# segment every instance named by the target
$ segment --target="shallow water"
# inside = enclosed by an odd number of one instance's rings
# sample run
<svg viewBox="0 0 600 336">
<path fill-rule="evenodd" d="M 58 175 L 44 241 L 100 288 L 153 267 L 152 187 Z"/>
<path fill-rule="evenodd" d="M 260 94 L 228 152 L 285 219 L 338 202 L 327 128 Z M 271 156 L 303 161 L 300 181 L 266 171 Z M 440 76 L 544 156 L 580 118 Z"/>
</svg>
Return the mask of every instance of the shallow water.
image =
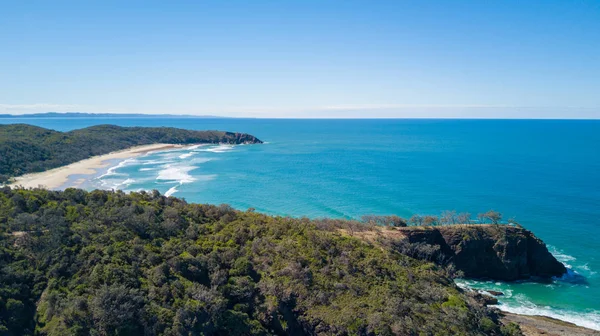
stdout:
<svg viewBox="0 0 600 336">
<path fill-rule="evenodd" d="M 85 188 L 153 189 L 194 202 L 211 203 L 228 203 L 239 209 L 253 208 L 266 213 L 292 216 L 356 218 L 364 214 L 396 214 L 407 217 L 415 213 L 437 214 L 444 210 L 466 211 L 475 214 L 491 209 L 499 210 L 506 218 L 513 217 L 549 244 L 556 257 L 570 267 L 574 275 L 550 284 L 463 282 L 475 287 L 500 290 L 510 294 L 500 298 L 500 308 L 516 312 L 549 315 L 600 330 L 600 259 L 596 254 L 599 250 L 600 220 L 600 121 L 462 120 L 305 120 L 140 118 L 106 119 L 72 119 L 0 119 L 0 123 L 23 122 L 60 130 L 66 130 L 107 123 L 129 126 L 168 126 L 198 129 L 216 129 L 250 133 L 267 142 L 263 145 L 227 146 L 202 146 L 154 153 L 121 162 L 86 183 Z"/>
</svg>

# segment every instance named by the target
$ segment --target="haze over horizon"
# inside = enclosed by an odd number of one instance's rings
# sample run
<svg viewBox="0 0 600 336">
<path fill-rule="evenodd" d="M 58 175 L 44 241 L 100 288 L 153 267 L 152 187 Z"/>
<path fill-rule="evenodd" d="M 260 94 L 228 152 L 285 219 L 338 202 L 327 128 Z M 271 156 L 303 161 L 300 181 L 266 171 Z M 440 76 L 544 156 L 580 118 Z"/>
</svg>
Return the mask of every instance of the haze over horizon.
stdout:
<svg viewBox="0 0 600 336">
<path fill-rule="evenodd" d="M 484 3 L 475 1 L 414 3 L 397 1 L 295 2 L 194 2 L 166 3 L 152 1 L 119 3 L 115 1 L 92 2 L 61 1 L 53 2 L 3 3 L 0 24 L 0 41 L 7 52 L 0 54 L 0 114 L 28 114 L 52 111 L 66 112 L 217 115 L 226 117 L 309 118 L 504 118 L 600 119 L 600 1 L 546 1 Z"/>
</svg>

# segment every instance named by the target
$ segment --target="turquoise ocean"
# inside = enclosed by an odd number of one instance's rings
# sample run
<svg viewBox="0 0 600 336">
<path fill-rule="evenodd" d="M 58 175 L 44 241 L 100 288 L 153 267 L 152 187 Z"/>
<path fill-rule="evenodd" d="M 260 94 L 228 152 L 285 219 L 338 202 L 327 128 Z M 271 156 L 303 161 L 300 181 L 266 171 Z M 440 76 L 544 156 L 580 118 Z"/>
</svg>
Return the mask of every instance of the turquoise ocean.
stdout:
<svg viewBox="0 0 600 336">
<path fill-rule="evenodd" d="M 0 123 L 26 123 L 63 131 L 99 124 L 115 124 L 125 126 L 167 126 L 202 130 L 211 129 L 251 133 L 266 142 L 262 145 L 230 145 L 196 146 L 182 149 L 150 153 L 144 156 L 111 162 L 111 167 L 100 171 L 83 184 L 83 188 L 116 188 L 128 191 L 153 189 L 194 202 L 219 204 L 227 203 L 239 209 L 253 208 L 264 213 L 289 216 L 357 218 L 365 214 L 395 214 L 409 218 L 413 214 L 438 214 L 445 209 L 474 214 L 492 209 L 502 212 L 505 218 L 512 217 L 545 241 L 555 256 L 570 268 L 569 274 L 550 283 L 541 284 L 524 282 L 508 283 L 458 280 L 459 285 L 501 291 L 506 294 L 500 298 L 500 309 L 518 313 L 546 315 L 600 330 L 600 161 L 600 121 L 532 120 L 300 120 L 179 118 L 20 118 L 16 119 L 0 119 Z"/>
</svg>

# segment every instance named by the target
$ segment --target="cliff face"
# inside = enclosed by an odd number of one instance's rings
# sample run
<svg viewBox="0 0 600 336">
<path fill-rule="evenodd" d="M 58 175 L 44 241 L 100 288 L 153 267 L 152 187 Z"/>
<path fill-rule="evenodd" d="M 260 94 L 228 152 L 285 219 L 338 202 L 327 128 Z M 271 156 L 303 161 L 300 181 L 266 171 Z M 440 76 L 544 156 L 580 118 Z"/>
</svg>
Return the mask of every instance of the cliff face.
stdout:
<svg viewBox="0 0 600 336">
<path fill-rule="evenodd" d="M 437 255 L 431 260 L 443 264 L 452 264 L 468 278 L 487 278 L 496 280 L 511 281 L 535 277 L 542 278 L 549 278 L 555 276 L 560 276 L 566 272 L 565 266 L 557 260 L 548 250 L 545 244 L 530 231 L 520 228 L 503 225 L 457 225 L 453 226 L 430 228 L 416 227 L 402 228 L 401 230 L 405 238 L 411 244 L 428 245 L 435 247 Z"/>
</svg>

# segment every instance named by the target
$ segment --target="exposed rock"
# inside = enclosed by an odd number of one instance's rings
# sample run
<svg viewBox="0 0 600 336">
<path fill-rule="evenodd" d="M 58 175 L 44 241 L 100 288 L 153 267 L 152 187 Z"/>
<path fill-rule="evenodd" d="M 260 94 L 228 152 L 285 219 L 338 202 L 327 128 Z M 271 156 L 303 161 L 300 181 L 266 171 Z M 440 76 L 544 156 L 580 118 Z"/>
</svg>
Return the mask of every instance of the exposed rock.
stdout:
<svg viewBox="0 0 600 336">
<path fill-rule="evenodd" d="M 494 305 L 498 304 L 498 299 L 492 296 L 486 294 L 480 293 L 475 293 L 473 297 L 480 303 L 483 305 L 487 306 L 488 305 Z"/>
<path fill-rule="evenodd" d="M 486 290 L 484 291 L 494 296 L 503 296 L 504 294 L 503 292 L 499 291 L 490 290 Z"/>
<path fill-rule="evenodd" d="M 545 244 L 531 232 L 522 228 L 505 225 L 454 225 L 439 227 L 408 227 L 399 229 L 410 244 L 424 244 L 434 246 L 436 255 L 429 255 L 426 259 L 445 265 L 452 264 L 468 278 L 490 279 L 508 281 L 536 278 L 546 279 L 565 274 L 566 268 L 548 250 Z M 412 257 L 420 257 L 418 254 Z"/>
</svg>

